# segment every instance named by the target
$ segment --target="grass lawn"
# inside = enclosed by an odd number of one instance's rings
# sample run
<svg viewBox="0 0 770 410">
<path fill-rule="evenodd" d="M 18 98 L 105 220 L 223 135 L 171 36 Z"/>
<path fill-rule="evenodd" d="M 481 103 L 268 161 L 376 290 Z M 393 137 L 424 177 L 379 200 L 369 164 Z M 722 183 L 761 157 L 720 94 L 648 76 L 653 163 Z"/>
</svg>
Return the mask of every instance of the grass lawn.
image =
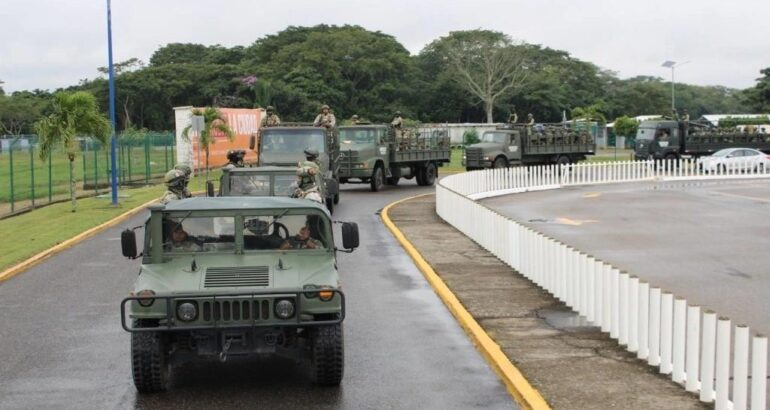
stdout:
<svg viewBox="0 0 770 410">
<path fill-rule="evenodd" d="M 0 220 L 0 247 L 3 251 L 0 255 L 0 271 L 9 267 L 91 228 L 107 221 L 135 207 L 161 196 L 165 190 L 163 184 L 141 188 L 120 190 L 120 194 L 128 197 L 121 198 L 118 206 L 112 206 L 110 197 L 92 197 L 78 200 L 78 212 L 71 212 L 71 205 L 69 201 L 48 206 L 20 215 Z M 195 191 L 204 190 L 203 178 L 195 178 L 190 183 L 190 190 Z M 218 179 L 220 171 L 212 171 L 210 179 Z M 115 242 L 115 253 L 119 255 L 119 242 Z"/>
</svg>

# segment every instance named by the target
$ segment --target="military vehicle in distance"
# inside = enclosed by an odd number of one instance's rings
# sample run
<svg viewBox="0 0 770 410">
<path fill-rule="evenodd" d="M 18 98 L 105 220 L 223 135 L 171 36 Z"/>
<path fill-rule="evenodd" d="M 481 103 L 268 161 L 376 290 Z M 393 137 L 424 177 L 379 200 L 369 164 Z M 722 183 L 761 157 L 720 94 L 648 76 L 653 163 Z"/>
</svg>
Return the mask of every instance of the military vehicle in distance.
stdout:
<svg viewBox="0 0 770 410">
<path fill-rule="evenodd" d="M 466 147 L 463 159 L 463 164 L 468 171 L 485 168 L 504 168 L 510 166 L 554 164 L 568 164 L 583 160 L 589 155 L 594 155 L 596 151 L 596 145 L 595 140 L 589 131 L 590 124 L 584 123 L 536 124 L 529 126 L 522 124 L 516 124 L 499 127 L 495 130 L 484 132 L 479 143 Z"/>
<path fill-rule="evenodd" d="M 265 167 L 250 167 L 223 169 L 218 192 L 219 196 L 273 196 L 294 197 L 297 187 L 297 167 L 263 166 Z M 320 197 L 325 199 L 325 204 L 330 213 L 334 211 L 333 196 L 326 194 L 326 186 L 323 178 L 320 174 L 316 176 L 316 184 L 319 188 Z M 207 185 L 207 195 L 211 197 L 216 196 L 213 182 Z"/>
<path fill-rule="evenodd" d="M 770 154 L 770 134 L 766 131 L 749 133 L 745 127 L 743 131 L 736 128 L 732 129 L 717 129 L 695 122 L 690 122 L 661 119 L 641 122 L 638 128 L 636 137 L 634 156 L 636 160 L 674 160 L 687 156 L 696 158 L 702 156 L 710 155 L 722 149 L 736 147 L 756 149 Z"/>
<path fill-rule="evenodd" d="M 126 258 L 142 258 L 142 265 L 132 291 L 120 304 L 123 328 L 131 333 L 131 354 L 133 379 L 138 392 L 149 393 L 166 389 L 169 365 L 200 357 L 217 357 L 223 361 L 234 357 L 275 355 L 309 361 L 313 380 L 320 385 L 339 385 L 343 375 L 343 321 L 345 317 L 345 297 L 340 288 L 332 223 L 327 209 L 314 201 L 276 197 L 196 197 L 150 207 L 150 216 L 145 224 L 143 250 L 138 255 L 135 231 L 126 229 L 121 236 L 122 253 Z M 358 247 L 358 229 L 356 223 L 341 223 L 343 251 L 351 252 Z"/>
<path fill-rule="evenodd" d="M 398 131 L 389 125 L 368 124 L 362 125 L 342 126 L 339 130 L 342 156 L 339 174 L 341 183 L 352 183 L 351 178 L 361 183 L 369 183 L 372 191 L 380 191 L 386 184 L 394 186 L 398 184 L 400 178 L 410 179 L 415 177 L 419 186 L 432 186 L 438 175 L 438 167 L 450 161 L 451 152 L 449 138 L 444 130 L 436 129 L 404 128 Z"/>
<path fill-rule="evenodd" d="M 259 132 L 250 142 L 250 149 L 257 149 L 259 154 L 257 165 L 261 167 L 266 166 L 282 166 L 297 167 L 298 163 L 305 160 L 304 149 L 316 149 L 319 153 L 318 160 L 323 178 L 326 194 L 333 204 L 339 203 L 339 188 L 340 148 L 337 128 L 316 127 L 309 123 L 283 123 L 279 126 L 261 128 Z"/>
</svg>

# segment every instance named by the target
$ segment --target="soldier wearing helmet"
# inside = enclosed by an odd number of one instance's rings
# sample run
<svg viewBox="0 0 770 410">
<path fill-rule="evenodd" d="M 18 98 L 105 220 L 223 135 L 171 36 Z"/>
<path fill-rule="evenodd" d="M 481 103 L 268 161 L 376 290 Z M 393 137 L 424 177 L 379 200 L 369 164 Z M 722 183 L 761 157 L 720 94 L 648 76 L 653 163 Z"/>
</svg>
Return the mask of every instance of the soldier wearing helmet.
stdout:
<svg viewBox="0 0 770 410">
<path fill-rule="evenodd" d="M 160 199 L 160 202 L 165 205 L 172 201 L 185 198 L 185 175 L 183 171 L 175 169 L 172 169 L 165 174 L 164 178 L 164 182 L 167 188 L 167 190 Z"/>
<path fill-rule="evenodd" d="M 273 106 L 266 106 L 266 116 L 262 118 L 261 123 L 261 127 L 271 127 L 280 125 L 280 119 L 278 115 L 273 111 L 275 111 Z"/>
<path fill-rule="evenodd" d="M 294 195 L 296 197 L 314 200 L 320 203 L 323 203 L 320 193 L 320 185 L 321 171 L 317 161 L 319 154 L 316 149 L 309 148 L 304 150 L 306 156 L 306 160 L 298 163 L 298 168 L 296 172 L 297 176 L 297 183 L 298 187 Z"/>
<path fill-rule="evenodd" d="M 314 126 L 320 126 L 328 128 L 332 128 L 336 126 L 336 119 L 333 113 L 331 113 L 329 105 L 323 105 L 321 108 L 321 112 L 318 114 L 313 123 Z"/>
<path fill-rule="evenodd" d="M 173 170 L 178 170 L 183 172 L 185 177 L 183 196 L 184 198 L 188 198 L 192 196 L 188 188 L 189 183 L 192 172 L 192 168 L 187 164 L 183 163 L 179 163 L 174 166 Z"/>
<path fill-rule="evenodd" d="M 243 159 L 244 159 L 246 153 L 245 150 L 228 150 L 226 155 L 229 162 L 222 169 L 228 169 L 244 167 Z"/>
<path fill-rule="evenodd" d="M 353 125 L 358 125 L 360 123 L 359 118 L 360 117 L 356 114 L 355 114 L 351 117 L 351 121 Z"/>
</svg>

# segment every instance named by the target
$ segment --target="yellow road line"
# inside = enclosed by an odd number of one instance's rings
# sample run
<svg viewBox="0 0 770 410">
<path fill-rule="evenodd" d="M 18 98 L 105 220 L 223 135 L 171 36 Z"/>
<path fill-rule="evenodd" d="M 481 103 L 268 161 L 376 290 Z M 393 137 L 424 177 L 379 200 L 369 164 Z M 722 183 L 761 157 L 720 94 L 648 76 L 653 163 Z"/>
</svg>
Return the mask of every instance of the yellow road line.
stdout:
<svg viewBox="0 0 770 410">
<path fill-rule="evenodd" d="M 381 213 L 382 221 L 409 255 L 447 307 L 466 332 L 476 347 L 481 353 L 505 385 L 508 391 L 521 407 L 527 409 L 550 409 L 546 401 L 536 389 L 532 387 L 523 375 L 510 361 L 499 346 L 484 330 L 465 308 L 458 299 L 417 250 L 392 221 L 389 216 L 390 208 L 405 201 L 431 194 L 423 194 L 394 202 L 386 206 Z"/>
<path fill-rule="evenodd" d="M 0 273 L 0 282 L 6 281 L 17 274 L 22 272 L 36 265 L 49 257 L 59 253 L 66 249 L 75 245 L 92 236 L 129 218 L 142 210 L 149 205 L 157 201 L 159 199 L 154 199 L 136 207 L 97 226 L 89 229 L 77 235 L 31 257 L 1 272 Z"/>
</svg>

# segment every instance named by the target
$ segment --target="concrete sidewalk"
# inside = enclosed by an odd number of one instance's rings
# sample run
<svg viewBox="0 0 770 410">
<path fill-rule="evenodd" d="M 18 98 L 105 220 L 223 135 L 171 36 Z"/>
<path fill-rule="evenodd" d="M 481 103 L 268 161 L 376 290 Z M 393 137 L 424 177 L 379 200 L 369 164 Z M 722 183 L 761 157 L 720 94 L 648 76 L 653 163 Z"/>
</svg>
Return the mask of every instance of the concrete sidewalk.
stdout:
<svg viewBox="0 0 770 410">
<path fill-rule="evenodd" d="M 431 195 L 410 200 L 392 208 L 389 213 L 392 220 L 446 283 L 483 328 L 500 346 L 511 361 L 555 409 L 693 409 L 710 408 L 668 378 L 657 374 L 654 369 L 621 348 L 598 328 L 585 325 L 584 321 L 563 304 L 520 275 L 438 217 L 435 212 L 435 196 Z"/>
</svg>

